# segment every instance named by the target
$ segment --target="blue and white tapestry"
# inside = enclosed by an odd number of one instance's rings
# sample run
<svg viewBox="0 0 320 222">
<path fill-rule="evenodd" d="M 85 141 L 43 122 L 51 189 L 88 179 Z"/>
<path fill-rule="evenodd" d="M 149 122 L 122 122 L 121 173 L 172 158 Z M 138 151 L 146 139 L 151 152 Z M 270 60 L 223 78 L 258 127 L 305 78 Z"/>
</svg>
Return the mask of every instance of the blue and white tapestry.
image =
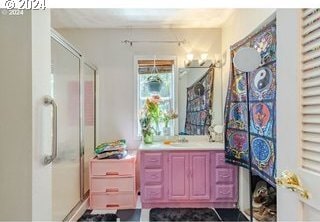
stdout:
<svg viewBox="0 0 320 222">
<path fill-rule="evenodd" d="M 214 83 L 214 69 L 211 67 L 200 79 L 187 88 L 187 105 L 186 110 L 185 133 L 187 135 L 209 135 L 208 129 L 211 124 L 211 120 L 212 116 L 210 114 L 210 110 L 212 110 L 212 103 Z"/>
<path fill-rule="evenodd" d="M 231 61 L 238 50 L 244 46 L 249 46 L 254 48 L 260 53 L 262 61 L 260 66 L 254 71 L 249 74 L 249 85 L 248 89 L 249 97 L 249 101 L 246 101 L 246 75 L 237 70 L 231 62 L 231 68 L 225 110 L 225 154 L 227 162 L 242 166 L 248 168 L 249 164 L 248 149 L 248 129 L 250 129 L 251 152 L 252 156 L 252 171 L 273 185 L 275 185 L 276 167 L 276 21 L 274 20 L 251 35 L 232 46 L 231 47 Z M 250 126 L 248 126 L 247 106 L 248 102 L 250 109 Z"/>
</svg>

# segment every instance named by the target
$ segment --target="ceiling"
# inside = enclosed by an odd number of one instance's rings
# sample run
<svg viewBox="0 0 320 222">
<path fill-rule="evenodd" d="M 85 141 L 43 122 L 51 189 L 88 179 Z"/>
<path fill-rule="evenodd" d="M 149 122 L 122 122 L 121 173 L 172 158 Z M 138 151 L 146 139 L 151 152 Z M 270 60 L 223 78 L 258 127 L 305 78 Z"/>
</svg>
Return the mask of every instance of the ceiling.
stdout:
<svg viewBox="0 0 320 222">
<path fill-rule="evenodd" d="M 51 9 L 52 21 L 52 27 L 57 28 L 219 28 L 229 17 L 232 13 L 234 9 Z"/>
</svg>

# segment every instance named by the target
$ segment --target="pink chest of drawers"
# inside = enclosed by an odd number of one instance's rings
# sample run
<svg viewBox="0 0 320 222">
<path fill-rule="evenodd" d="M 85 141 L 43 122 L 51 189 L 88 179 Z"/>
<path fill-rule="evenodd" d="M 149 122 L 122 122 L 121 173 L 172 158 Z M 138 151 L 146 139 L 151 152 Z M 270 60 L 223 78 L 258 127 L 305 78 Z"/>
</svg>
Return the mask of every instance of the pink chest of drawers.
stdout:
<svg viewBox="0 0 320 222">
<path fill-rule="evenodd" d="M 128 209 L 135 208 L 136 204 L 136 186 L 135 169 L 136 159 L 135 155 L 129 155 L 123 159 L 102 159 L 100 160 L 96 159 L 92 159 L 90 162 L 90 207 L 92 209 Z"/>
</svg>

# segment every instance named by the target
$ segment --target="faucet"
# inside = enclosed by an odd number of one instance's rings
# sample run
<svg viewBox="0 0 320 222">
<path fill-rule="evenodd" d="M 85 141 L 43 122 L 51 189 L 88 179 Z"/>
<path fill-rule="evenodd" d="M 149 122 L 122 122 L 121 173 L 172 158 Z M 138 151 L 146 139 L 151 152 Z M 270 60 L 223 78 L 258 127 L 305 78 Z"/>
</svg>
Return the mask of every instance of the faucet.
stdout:
<svg viewBox="0 0 320 222">
<path fill-rule="evenodd" d="M 185 143 L 189 142 L 188 141 L 186 138 L 179 135 L 178 140 L 178 142 Z"/>
</svg>

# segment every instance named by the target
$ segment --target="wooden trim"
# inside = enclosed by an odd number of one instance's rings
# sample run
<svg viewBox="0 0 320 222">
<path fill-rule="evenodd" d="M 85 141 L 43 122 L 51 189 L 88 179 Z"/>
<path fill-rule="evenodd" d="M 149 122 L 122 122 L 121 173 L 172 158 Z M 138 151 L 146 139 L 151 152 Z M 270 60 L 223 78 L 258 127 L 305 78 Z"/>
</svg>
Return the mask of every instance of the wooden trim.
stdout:
<svg viewBox="0 0 320 222">
<path fill-rule="evenodd" d="M 154 60 L 156 61 L 152 60 L 138 60 L 138 63 L 139 67 L 148 67 L 152 66 L 153 68 L 154 64 L 157 66 L 172 66 L 174 64 L 174 60 Z"/>
</svg>

